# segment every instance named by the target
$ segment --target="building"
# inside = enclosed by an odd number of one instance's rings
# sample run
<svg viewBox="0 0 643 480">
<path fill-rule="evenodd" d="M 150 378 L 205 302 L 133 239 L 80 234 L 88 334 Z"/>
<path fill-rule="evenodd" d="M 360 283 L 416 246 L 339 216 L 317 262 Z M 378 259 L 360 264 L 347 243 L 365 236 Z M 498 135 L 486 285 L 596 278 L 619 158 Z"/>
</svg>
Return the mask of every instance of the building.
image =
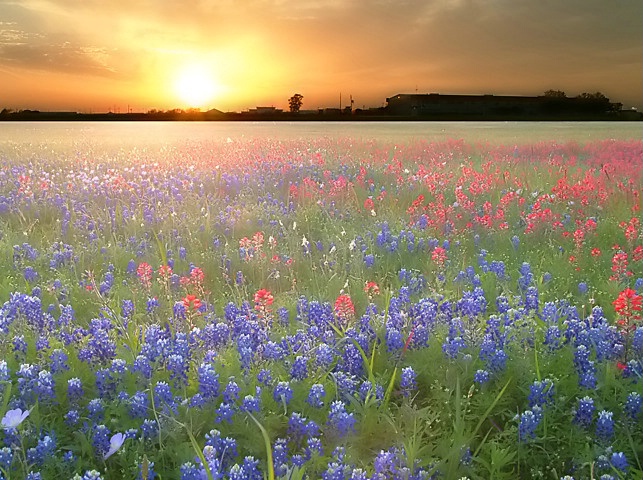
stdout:
<svg viewBox="0 0 643 480">
<path fill-rule="evenodd" d="M 601 115 L 613 110 L 613 106 L 607 98 L 597 99 L 539 96 L 513 96 L 483 95 L 444 95 L 436 93 L 428 94 L 398 94 L 386 99 L 387 103 L 386 109 L 388 114 L 399 116 L 438 118 L 536 118 L 581 115 Z"/>
</svg>

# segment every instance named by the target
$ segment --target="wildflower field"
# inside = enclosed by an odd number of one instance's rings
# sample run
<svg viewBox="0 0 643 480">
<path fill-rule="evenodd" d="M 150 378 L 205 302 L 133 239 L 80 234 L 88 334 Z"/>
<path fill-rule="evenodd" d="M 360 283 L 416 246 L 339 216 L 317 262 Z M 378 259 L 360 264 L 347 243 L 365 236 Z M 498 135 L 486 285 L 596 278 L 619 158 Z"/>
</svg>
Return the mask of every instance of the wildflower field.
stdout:
<svg viewBox="0 0 643 480">
<path fill-rule="evenodd" d="M 125 151 L 110 157 L 37 155 L 0 157 L 0 479 L 351 479 L 643 479 L 643 234 L 641 222 L 642 141 L 473 145 L 462 141 L 393 143 L 324 139 L 315 141 L 247 140 L 146 156 L 144 151 Z"/>
</svg>

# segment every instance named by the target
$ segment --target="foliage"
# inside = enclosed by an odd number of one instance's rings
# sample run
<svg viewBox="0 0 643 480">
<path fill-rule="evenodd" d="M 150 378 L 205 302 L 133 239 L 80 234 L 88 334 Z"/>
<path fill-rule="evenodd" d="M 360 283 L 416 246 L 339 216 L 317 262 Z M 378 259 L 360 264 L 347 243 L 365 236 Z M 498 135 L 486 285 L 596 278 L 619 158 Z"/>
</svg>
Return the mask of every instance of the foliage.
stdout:
<svg viewBox="0 0 643 480">
<path fill-rule="evenodd" d="M 641 385 L 643 369 L 641 185 L 643 144 L 639 141 L 606 141 L 586 144 L 470 145 L 463 142 L 388 144 L 351 139 L 281 142 L 255 140 L 156 153 L 92 157 L 79 153 L 62 159 L 52 155 L 25 156 L 19 149 L 0 158 L 0 292 L 0 391 L 1 395 L 0 475 L 5 478 L 175 478 L 323 478 L 327 479 L 504 478 L 640 478 L 643 467 Z"/>
</svg>

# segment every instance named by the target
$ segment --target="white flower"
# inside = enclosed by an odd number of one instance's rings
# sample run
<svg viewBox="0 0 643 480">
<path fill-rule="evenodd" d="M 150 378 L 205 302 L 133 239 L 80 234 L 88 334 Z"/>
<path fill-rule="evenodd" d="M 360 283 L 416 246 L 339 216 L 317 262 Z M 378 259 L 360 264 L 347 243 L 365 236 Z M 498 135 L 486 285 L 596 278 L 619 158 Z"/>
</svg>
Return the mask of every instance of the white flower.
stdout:
<svg viewBox="0 0 643 480">
<path fill-rule="evenodd" d="M 120 449 L 126 439 L 125 435 L 122 433 L 117 433 L 111 437 L 110 442 L 110 447 L 108 451 L 104 456 L 104 460 L 108 458 Z"/>
<path fill-rule="evenodd" d="M 30 414 L 30 410 L 23 411 L 19 408 L 7 411 L 1 422 L 2 427 L 6 429 L 15 428 L 19 426 L 26 418 Z"/>
</svg>

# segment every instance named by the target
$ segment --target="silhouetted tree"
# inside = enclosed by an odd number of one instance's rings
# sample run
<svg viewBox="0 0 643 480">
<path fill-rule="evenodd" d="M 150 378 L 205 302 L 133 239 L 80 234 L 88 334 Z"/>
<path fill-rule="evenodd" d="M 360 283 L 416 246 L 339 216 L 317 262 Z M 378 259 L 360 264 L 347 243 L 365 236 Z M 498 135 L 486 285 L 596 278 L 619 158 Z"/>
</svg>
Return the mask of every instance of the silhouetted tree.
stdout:
<svg viewBox="0 0 643 480">
<path fill-rule="evenodd" d="M 564 91 L 556 90 L 548 90 L 544 92 L 544 96 L 550 98 L 558 98 L 563 99 L 561 98 L 566 98 L 566 95 Z"/>
<path fill-rule="evenodd" d="M 610 110 L 610 105 L 609 98 L 600 92 L 592 93 L 583 92 L 575 98 L 579 101 L 579 106 L 582 111 L 586 113 L 604 113 Z"/>
<path fill-rule="evenodd" d="M 289 98 L 289 100 L 288 100 L 290 112 L 294 113 L 298 113 L 303 103 L 302 101 L 304 97 L 300 94 L 296 93 L 296 94 Z"/>
</svg>

